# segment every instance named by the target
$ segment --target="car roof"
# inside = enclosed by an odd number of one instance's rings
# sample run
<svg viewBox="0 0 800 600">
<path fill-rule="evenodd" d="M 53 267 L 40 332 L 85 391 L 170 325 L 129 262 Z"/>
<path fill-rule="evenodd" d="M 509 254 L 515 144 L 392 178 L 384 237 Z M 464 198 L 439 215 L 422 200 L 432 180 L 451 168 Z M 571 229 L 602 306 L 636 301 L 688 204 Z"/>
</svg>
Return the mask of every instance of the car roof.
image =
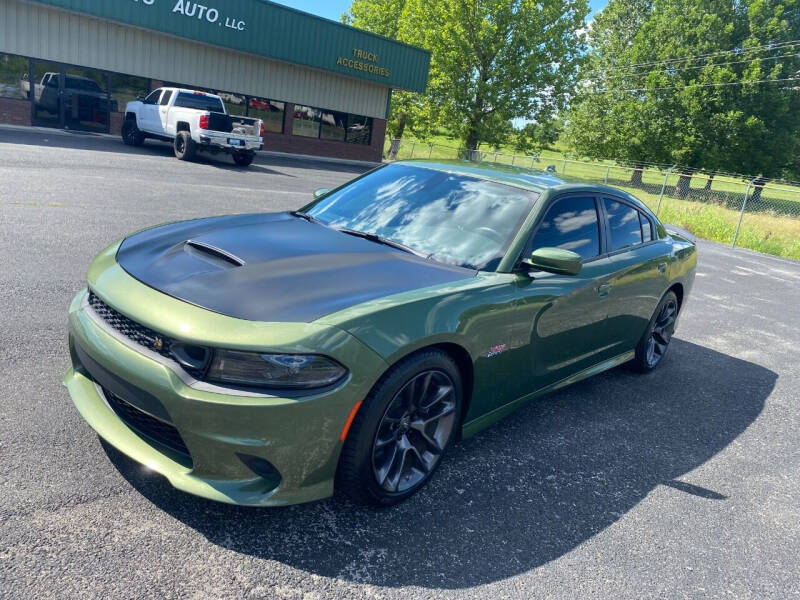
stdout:
<svg viewBox="0 0 800 600">
<path fill-rule="evenodd" d="M 556 175 L 544 170 L 521 167 L 485 162 L 475 162 L 464 160 L 437 160 L 415 159 L 398 161 L 391 164 L 403 164 L 451 173 L 475 178 L 502 184 L 540 193 L 555 188 L 559 191 L 586 191 L 598 194 L 611 194 L 629 199 L 642 207 L 647 208 L 638 198 L 620 189 L 605 185 L 569 181 L 569 179 Z"/>
<path fill-rule="evenodd" d="M 195 90 L 184 88 L 178 88 L 172 87 L 164 86 L 158 89 L 165 90 L 172 90 L 185 93 L 202 95 L 222 100 L 222 98 L 216 94 L 215 94 L 201 90 Z"/>
</svg>

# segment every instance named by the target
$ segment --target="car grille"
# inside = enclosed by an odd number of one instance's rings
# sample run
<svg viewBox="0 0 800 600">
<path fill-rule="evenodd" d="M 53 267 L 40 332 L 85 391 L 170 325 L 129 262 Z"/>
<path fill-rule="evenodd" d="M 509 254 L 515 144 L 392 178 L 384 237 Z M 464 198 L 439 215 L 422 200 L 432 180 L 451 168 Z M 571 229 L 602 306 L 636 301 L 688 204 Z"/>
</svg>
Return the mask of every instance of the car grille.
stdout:
<svg viewBox="0 0 800 600">
<path fill-rule="evenodd" d="M 184 442 L 177 429 L 170 424 L 155 418 L 135 407 L 107 389 L 102 388 L 108 404 L 125 424 L 138 433 L 190 459 L 190 454 Z"/>
<path fill-rule="evenodd" d="M 106 304 L 90 290 L 88 302 L 95 313 L 113 328 L 124 336 L 138 344 L 167 358 L 174 359 L 170 350 L 172 340 L 126 317 Z"/>
</svg>

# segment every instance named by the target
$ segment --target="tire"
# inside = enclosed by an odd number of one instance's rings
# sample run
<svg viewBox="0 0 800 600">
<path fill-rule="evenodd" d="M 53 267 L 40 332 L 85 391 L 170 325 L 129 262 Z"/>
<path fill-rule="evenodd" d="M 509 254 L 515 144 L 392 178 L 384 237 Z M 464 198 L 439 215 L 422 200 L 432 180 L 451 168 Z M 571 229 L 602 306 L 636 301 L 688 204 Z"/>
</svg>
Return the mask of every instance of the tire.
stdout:
<svg viewBox="0 0 800 600">
<path fill-rule="evenodd" d="M 629 363 L 632 369 L 640 373 L 648 373 L 654 370 L 661 362 L 669 347 L 674 331 L 679 309 L 679 304 L 676 294 L 670 290 L 662 298 L 653 314 L 646 330 L 636 347 L 634 359 Z"/>
<path fill-rule="evenodd" d="M 389 506 L 409 498 L 428 482 L 441 462 L 441 458 L 456 438 L 461 419 L 463 392 L 461 377 L 457 366 L 450 356 L 439 350 L 427 350 L 407 357 L 387 371 L 370 392 L 358 411 L 349 431 L 340 456 L 335 482 L 336 490 L 360 504 Z"/>
<path fill-rule="evenodd" d="M 196 153 L 196 143 L 192 140 L 190 132 L 186 131 L 181 131 L 176 134 L 174 145 L 174 154 L 179 160 L 186 161 L 191 161 L 194 157 Z"/>
<path fill-rule="evenodd" d="M 135 120 L 133 119 L 126 119 L 123 124 L 121 132 L 122 141 L 127 145 L 134 146 L 141 146 L 144 142 L 145 136 L 139 129 Z"/>
<path fill-rule="evenodd" d="M 246 167 L 250 165 L 253 161 L 255 157 L 254 152 L 233 152 L 232 157 L 234 162 L 237 166 Z"/>
</svg>

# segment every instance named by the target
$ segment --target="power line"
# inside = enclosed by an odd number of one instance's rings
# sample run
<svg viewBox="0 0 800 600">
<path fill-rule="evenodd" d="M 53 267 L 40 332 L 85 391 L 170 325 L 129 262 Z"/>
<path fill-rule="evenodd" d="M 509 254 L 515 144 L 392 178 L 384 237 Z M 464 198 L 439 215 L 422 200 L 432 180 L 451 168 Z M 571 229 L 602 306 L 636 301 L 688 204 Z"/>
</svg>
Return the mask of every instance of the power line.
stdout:
<svg viewBox="0 0 800 600">
<path fill-rule="evenodd" d="M 800 40 L 794 40 L 749 48 L 737 48 L 705 54 L 669 59 L 662 59 L 653 61 L 637 63 L 633 63 L 629 65 L 619 65 L 603 69 L 595 69 L 594 71 L 610 72 L 617 71 L 626 71 L 643 67 L 651 67 L 686 62 L 692 62 L 713 57 L 734 54 L 747 54 L 760 51 L 769 50 L 779 50 L 793 47 L 800 46 Z"/>
<path fill-rule="evenodd" d="M 714 64 L 710 63 L 709 64 L 680 67 L 669 67 L 673 71 L 665 70 L 653 70 L 634 73 L 628 73 L 612 74 L 609 76 L 618 78 L 644 76 L 652 74 L 662 74 L 667 73 L 671 75 L 685 71 L 702 69 L 709 67 L 720 67 L 747 63 L 751 63 L 755 61 L 762 61 L 779 60 L 783 58 L 794 57 L 798 57 L 797 51 L 792 53 L 784 54 L 772 57 L 756 57 L 748 59 Z M 593 70 L 585 72 L 586 75 L 597 72 L 603 72 L 602 70 L 598 71 Z"/>
<path fill-rule="evenodd" d="M 622 92 L 646 92 L 668 90 L 680 90 L 701 87 L 718 87 L 759 84 L 763 83 L 792 82 L 800 81 L 800 77 L 791 77 L 793 78 L 772 79 L 768 79 L 752 81 L 745 81 L 716 83 L 690 84 L 683 86 L 654 87 L 652 88 L 634 88 L 630 89 L 620 88 L 616 88 L 601 90 L 597 90 L 597 93 Z M 795 88 L 785 88 L 790 90 Z"/>
</svg>

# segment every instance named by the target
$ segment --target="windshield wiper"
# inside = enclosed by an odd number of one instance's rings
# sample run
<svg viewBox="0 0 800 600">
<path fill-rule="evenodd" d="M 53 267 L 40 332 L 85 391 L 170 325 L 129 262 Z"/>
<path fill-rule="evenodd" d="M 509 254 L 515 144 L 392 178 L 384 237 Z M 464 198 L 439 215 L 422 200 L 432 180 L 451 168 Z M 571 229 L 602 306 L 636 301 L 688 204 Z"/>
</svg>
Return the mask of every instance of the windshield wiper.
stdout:
<svg viewBox="0 0 800 600">
<path fill-rule="evenodd" d="M 346 234 L 357 237 L 398 249 L 407 253 L 423 258 L 430 258 L 431 255 L 425 254 L 400 243 L 373 233 L 359 231 L 346 228 L 334 228 L 339 231 Z"/>
<path fill-rule="evenodd" d="M 316 223 L 321 224 L 321 221 L 309 214 L 301 211 L 292 211 L 288 214 L 306 220 L 312 223 Z"/>
</svg>

